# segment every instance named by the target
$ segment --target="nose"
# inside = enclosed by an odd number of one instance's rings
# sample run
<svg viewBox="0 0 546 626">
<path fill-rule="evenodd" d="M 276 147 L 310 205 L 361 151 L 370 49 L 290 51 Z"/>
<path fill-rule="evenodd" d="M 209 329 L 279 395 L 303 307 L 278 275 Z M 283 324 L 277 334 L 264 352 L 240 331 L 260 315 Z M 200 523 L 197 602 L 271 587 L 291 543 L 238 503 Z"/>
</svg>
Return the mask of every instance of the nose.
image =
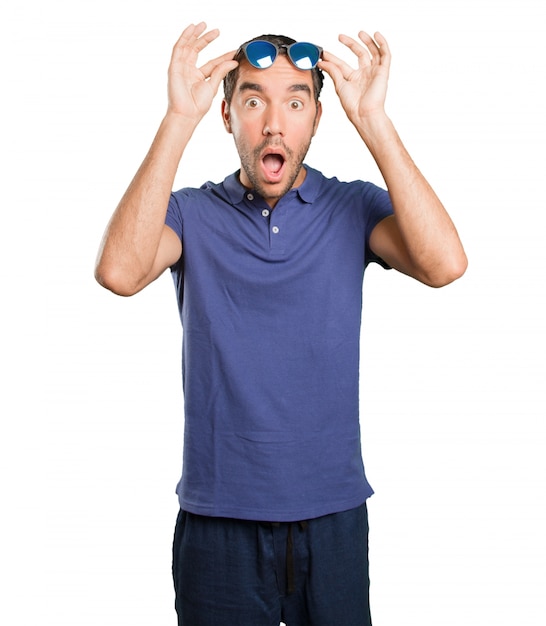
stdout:
<svg viewBox="0 0 546 626">
<path fill-rule="evenodd" d="M 265 117 L 263 130 L 262 132 L 264 136 L 284 135 L 284 117 L 280 108 L 278 107 L 271 106 L 267 108 L 267 113 Z"/>
</svg>

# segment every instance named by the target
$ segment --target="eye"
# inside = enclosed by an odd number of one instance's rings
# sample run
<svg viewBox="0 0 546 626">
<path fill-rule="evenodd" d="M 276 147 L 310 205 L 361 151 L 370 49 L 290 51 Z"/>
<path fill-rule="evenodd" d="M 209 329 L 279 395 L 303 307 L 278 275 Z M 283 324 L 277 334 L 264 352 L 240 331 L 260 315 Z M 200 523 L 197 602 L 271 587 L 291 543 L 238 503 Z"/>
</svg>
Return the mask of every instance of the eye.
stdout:
<svg viewBox="0 0 546 626">
<path fill-rule="evenodd" d="M 255 109 L 259 108 L 262 104 L 260 100 L 259 99 L 255 97 L 250 97 L 252 98 L 248 98 L 245 102 L 245 106 L 250 109 Z"/>
<path fill-rule="evenodd" d="M 293 100 L 289 102 L 289 107 L 290 109 L 295 111 L 300 110 L 302 110 L 304 106 L 302 102 L 299 100 Z"/>
</svg>

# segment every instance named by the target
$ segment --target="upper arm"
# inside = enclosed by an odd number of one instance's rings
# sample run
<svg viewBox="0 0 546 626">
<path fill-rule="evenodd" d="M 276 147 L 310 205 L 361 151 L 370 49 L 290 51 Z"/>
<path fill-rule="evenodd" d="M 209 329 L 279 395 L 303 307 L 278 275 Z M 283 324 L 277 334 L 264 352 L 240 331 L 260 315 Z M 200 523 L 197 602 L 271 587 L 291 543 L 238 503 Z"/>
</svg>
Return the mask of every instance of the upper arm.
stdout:
<svg viewBox="0 0 546 626">
<path fill-rule="evenodd" d="M 403 240 L 394 215 L 391 215 L 381 220 L 373 229 L 370 235 L 369 244 L 371 251 L 391 267 L 403 273 L 418 279 L 405 244 Z"/>
<path fill-rule="evenodd" d="M 143 288 L 155 280 L 167 269 L 173 265 L 179 260 L 182 253 L 182 245 L 180 239 L 173 229 L 166 225 L 164 225 L 158 248 L 154 262 L 145 282 L 141 288 Z"/>
<path fill-rule="evenodd" d="M 131 296 L 139 292 L 155 280 L 168 268 L 176 263 L 180 258 L 182 251 L 182 247 L 181 242 L 177 234 L 169 227 L 164 224 L 159 243 L 151 268 L 148 272 L 135 279 L 127 279 L 128 273 L 119 263 L 111 264 L 109 271 L 105 271 L 103 267 L 99 266 L 96 271 L 96 275 L 98 282 L 106 288 L 119 295 L 124 296 Z"/>
<path fill-rule="evenodd" d="M 448 284 L 461 276 L 466 269 L 466 257 L 455 230 L 455 240 L 451 232 L 451 237 L 447 238 L 435 237 L 435 245 L 427 247 L 424 237 L 417 243 L 412 245 L 411 254 L 402 234 L 394 215 L 381 220 L 374 228 L 369 239 L 369 246 L 373 253 L 380 257 L 391 267 L 431 287 L 441 287 Z"/>
</svg>

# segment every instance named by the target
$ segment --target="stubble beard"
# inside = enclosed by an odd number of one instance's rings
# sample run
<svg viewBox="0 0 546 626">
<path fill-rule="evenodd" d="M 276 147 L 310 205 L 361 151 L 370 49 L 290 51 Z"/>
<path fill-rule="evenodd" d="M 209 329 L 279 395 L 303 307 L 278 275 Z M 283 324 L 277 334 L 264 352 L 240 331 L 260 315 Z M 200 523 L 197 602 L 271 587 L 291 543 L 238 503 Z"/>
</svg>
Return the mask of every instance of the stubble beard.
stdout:
<svg viewBox="0 0 546 626">
<path fill-rule="evenodd" d="M 300 172 L 311 143 L 311 137 L 307 144 L 302 146 L 297 153 L 290 149 L 280 141 L 272 141 L 268 138 L 253 150 L 248 150 L 242 145 L 237 146 L 239 153 L 242 168 L 252 185 L 253 190 L 262 196 L 265 200 L 278 200 L 291 190 Z M 280 183 L 264 184 L 259 178 L 259 165 L 260 157 L 264 149 L 269 146 L 282 147 L 286 157 L 286 161 L 284 166 L 288 170 L 288 177 L 284 185 L 280 188 Z"/>
</svg>

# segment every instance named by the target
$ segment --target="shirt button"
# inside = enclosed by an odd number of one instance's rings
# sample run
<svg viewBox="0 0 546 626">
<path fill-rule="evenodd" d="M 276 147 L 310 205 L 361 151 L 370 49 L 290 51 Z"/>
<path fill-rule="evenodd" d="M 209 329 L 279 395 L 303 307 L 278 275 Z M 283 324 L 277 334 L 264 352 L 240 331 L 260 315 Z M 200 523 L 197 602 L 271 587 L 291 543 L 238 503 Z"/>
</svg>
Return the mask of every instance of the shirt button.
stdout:
<svg viewBox="0 0 546 626">
<path fill-rule="evenodd" d="M 262 216 L 264 217 L 268 217 L 270 213 L 271 212 L 267 209 L 263 209 L 262 212 Z"/>
<path fill-rule="evenodd" d="M 279 232 L 279 228 L 277 226 L 273 226 L 272 231 L 274 234 L 278 234 Z"/>
<path fill-rule="evenodd" d="M 247 195 L 247 199 L 250 201 L 252 201 L 254 199 L 254 195 L 252 193 L 248 193 Z"/>
</svg>

